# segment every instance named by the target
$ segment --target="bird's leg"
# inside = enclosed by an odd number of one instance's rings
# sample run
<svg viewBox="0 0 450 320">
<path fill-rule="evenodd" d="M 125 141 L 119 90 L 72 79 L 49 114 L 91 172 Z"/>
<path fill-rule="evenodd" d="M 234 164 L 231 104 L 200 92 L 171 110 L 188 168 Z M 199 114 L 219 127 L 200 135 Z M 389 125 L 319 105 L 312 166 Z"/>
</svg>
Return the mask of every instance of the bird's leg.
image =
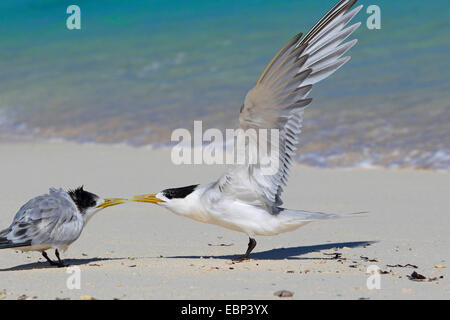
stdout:
<svg viewBox="0 0 450 320">
<path fill-rule="evenodd" d="M 55 262 L 50 259 L 45 251 L 43 251 L 42 254 L 45 259 L 49 262 L 49 264 L 53 266 L 57 265 L 59 264 Z"/>
<path fill-rule="evenodd" d="M 245 254 L 241 257 L 234 259 L 233 260 L 233 261 L 240 262 L 244 261 L 249 259 L 249 256 L 252 251 L 255 247 L 257 243 L 255 239 L 249 237 L 248 249 L 247 250 Z"/>
<path fill-rule="evenodd" d="M 58 260 L 58 263 L 56 265 L 61 268 L 61 267 L 65 267 L 66 266 L 60 258 L 59 252 L 58 249 L 55 249 L 55 254 Z"/>
</svg>

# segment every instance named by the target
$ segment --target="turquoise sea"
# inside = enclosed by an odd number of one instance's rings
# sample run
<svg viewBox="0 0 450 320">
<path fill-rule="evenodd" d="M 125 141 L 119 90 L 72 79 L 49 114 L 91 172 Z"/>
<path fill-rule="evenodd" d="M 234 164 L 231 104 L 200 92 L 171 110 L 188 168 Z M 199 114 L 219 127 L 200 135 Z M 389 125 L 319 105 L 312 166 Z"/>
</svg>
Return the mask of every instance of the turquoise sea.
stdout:
<svg viewBox="0 0 450 320">
<path fill-rule="evenodd" d="M 82 142 L 119 143 L 162 146 L 169 144 L 172 130 L 180 127 L 192 129 L 194 120 L 203 120 L 203 127 L 233 128 L 237 126 L 239 110 L 246 93 L 253 85 L 269 60 L 295 33 L 307 31 L 335 2 L 326 0 L 210 0 L 206 1 L 156 0 L 1 0 L 0 5 L 0 140 L 9 141 L 24 139 L 64 139 Z M 315 87 L 310 95 L 315 99 L 306 113 L 298 161 L 308 165 L 324 167 L 369 167 L 374 166 L 450 170 L 450 44 L 449 1 L 398 0 L 358 1 L 365 6 L 354 20 L 364 23 L 355 33 L 360 42 L 349 52 L 353 59 L 335 74 Z M 81 9 L 81 30 L 66 29 L 67 7 L 76 3 Z M 368 30 L 366 8 L 373 3 L 381 8 L 381 30 Z"/>
</svg>

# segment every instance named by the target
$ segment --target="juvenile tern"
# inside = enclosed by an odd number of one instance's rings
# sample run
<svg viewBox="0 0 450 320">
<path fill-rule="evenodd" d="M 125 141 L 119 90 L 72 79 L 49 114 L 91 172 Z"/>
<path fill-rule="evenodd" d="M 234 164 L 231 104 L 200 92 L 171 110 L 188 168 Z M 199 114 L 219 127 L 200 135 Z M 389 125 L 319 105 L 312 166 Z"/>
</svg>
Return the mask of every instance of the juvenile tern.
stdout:
<svg viewBox="0 0 450 320">
<path fill-rule="evenodd" d="M 66 251 L 68 246 L 78 239 L 85 225 L 92 216 L 101 210 L 107 207 L 123 203 L 125 199 L 102 199 L 98 196 L 92 193 L 86 191 L 81 187 L 67 192 L 62 189 L 51 188 L 48 194 L 39 196 L 31 200 L 21 207 L 15 216 L 11 225 L 0 233 L 0 249 L 13 248 L 24 252 L 29 251 L 40 251 L 44 257 L 50 264 L 60 267 L 64 266 L 59 254 L 59 250 Z M 45 250 L 55 247 L 55 252 L 58 262 L 52 261 L 48 256 Z"/>
<path fill-rule="evenodd" d="M 357 43 L 356 39 L 344 42 L 361 24 L 357 23 L 347 27 L 348 22 L 361 10 L 362 5 L 350 10 L 357 0 L 341 0 L 327 13 L 322 17 L 306 35 L 302 37 L 302 33 L 296 35 L 277 53 L 267 66 L 252 89 L 248 92 L 241 108 L 239 120 L 241 129 L 279 129 L 279 139 L 271 143 L 271 148 L 277 150 L 279 165 L 275 174 L 268 175 L 263 173 L 262 163 L 252 163 L 236 164 L 229 168 L 218 181 L 203 186 L 193 185 L 181 188 L 166 189 L 156 194 L 141 195 L 131 198 L 132 201 L 153 203 L 166 208 L 172 212 L 201 222 L 218 225 L 226 228 L 245 233 L 249 236 L 248 250 L 239 260 L 245 260 L 256 246 L 255 235 L 273 235 L 294 230 L 312 221 L 338 218 L 344 215 L 294 210 L 282 208 L 281 194 L 286 183 L 293 158 L 297 149 L 302 125 L 303 112 L 312 99 L 307 97 L 314 84 L 328 77 L 349 60 L 349 56 L 342 56 Z"/>
</svg>

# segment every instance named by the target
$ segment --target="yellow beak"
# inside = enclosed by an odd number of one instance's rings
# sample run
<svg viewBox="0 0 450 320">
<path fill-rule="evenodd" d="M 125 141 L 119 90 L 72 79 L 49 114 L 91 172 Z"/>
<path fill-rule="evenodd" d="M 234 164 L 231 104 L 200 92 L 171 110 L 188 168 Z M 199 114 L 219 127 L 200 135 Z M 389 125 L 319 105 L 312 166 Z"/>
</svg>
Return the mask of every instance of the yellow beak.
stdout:
<svg viewBox="0 0 450 320">
<path fill-rule="evenodd" d="M 104 199 L 105 202 L 97 207 L 98 208 L 106 208 L 111 206 L 115 206 L 116 205 L 121 204 L 127 201 L 126 199 L 117 198 L 113 198 L 111 199 Z"/>
<path fill-rule="evenodd" d="M 146 195 L 143 195 L 135 196 L 129 199 L 130 201 L 141 202 L 153 203 L 156 204 L 164 201 L 158 198 L 157 198 L 155 194 L 150 194 Z"/>
</svg>

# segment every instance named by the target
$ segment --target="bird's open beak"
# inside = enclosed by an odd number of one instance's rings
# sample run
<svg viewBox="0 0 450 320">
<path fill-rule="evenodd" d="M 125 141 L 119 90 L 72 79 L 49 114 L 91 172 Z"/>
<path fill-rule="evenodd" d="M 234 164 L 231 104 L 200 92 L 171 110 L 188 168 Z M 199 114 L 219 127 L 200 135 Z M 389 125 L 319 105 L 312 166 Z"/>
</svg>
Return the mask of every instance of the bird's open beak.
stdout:
<svg viewBox="0 0 450 320">
<path fill-rule="evenodd" d="M 121 204 L 127 201 L 126 199 L 116 198 L 112 198 L 114 199 L 104 199 L 105 202 L 97 207 L 98 208 L 106 208 L 111 206 L 115 206 L 116 205 Z"/>
<path fill-rule="evenodd" d="M 143 195 L 135 196 L 129 199 L 130 201 L 141 202 L 153 203 L 156 204 L 164 201 L 158 198 L 157 198 L 155 194 L 146 194 L 148 195 Z"/>
</svg>

